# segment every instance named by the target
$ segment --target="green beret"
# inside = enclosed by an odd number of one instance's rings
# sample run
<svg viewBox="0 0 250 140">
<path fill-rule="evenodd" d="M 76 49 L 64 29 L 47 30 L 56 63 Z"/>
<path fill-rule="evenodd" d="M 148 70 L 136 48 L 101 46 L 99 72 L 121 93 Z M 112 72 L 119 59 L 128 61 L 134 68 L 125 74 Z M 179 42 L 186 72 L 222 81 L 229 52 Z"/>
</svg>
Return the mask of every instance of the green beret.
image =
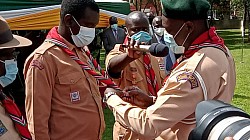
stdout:
<svg viewBox="0 0 250 140">
<path fill-rule="evenodd" d="M 207 19 L 208 17 L 208 10 L 210 9 L 210 5 L 208 1 L 206 0 L 161 0 L 162 8 L 162 12 L 164 16 L 168 18 L 179 19 L 189 20 L 202 19 Z"/>
</svg>

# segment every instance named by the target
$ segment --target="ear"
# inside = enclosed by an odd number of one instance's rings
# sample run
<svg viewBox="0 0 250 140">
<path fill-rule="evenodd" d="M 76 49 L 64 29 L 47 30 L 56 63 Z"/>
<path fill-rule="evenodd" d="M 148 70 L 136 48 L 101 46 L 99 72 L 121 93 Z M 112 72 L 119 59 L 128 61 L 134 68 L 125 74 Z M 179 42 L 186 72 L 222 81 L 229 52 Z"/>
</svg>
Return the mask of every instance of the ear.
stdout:
<svg viewBox="0 0 250 140">
<path fill-rule="evenodd" d="M 188 32 L 191 32 L 189 33 L 193 32 L 194 28 L 194 26 L 193 22 L 189 21 L 186 22 Z"/>
<path fill-rule="evenodd" d="M 72 27 L 73 22 L 71 21 L 73 20 L 72 15 L 68 14 L 67 13 L 64 17 L 64 22 L 67 27 Z"/>
</svg>

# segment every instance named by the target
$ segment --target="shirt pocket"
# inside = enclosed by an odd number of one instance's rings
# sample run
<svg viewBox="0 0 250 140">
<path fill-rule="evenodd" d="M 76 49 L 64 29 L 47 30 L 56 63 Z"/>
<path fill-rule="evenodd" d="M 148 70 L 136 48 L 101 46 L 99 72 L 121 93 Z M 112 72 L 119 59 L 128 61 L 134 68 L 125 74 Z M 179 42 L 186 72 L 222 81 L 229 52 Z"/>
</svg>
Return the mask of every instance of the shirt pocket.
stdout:
<svg viewBox="0 0 250 140">
<path fill-rule="evenodd" d="M 78 72 L 74 72 L 74 73 L 65 74 L 61 76 L 58 76 L 58 81 L 55 83 L 57 83 L 56 87 L 55 87 L 57 91 L 54 96 L 58 101 L 68 104 L 76 104 L 80 103 L 81 99 L 82 97 L 83 99 L 84 94 L 82 93 L 83 89 L 84 88 L 85 88 L 82 76 L 82 73 Z"/>
<path fill-rule="evenodd" d="M 131 70 L 134 68 L 128 68 L 127 70 L 126 68 L 126 72 L 124 76 L 124 77 L 126 80 L 126 82 L 131 83 L 128 85 L 136 85 L 141 84 L 139 83 L 143 81 L 143 77 L 142 76 L 138 71 L 139 70 Z"/>
<path fill-rule="evenodd" d="M 167 75 L 166 74 L 165 70 L 159 70 L 159 74 L 162 82 L 162 84 Z"/>
</svg>

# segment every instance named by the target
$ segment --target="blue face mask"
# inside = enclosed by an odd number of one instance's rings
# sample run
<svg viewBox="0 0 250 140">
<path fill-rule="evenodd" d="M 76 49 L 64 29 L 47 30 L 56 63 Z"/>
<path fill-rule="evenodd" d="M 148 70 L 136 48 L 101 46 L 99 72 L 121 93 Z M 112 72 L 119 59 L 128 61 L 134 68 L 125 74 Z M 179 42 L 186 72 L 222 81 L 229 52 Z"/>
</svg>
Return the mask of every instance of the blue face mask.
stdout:
<svg viewBox="0 0 250 140">
<path fill-rule="evenodd" d="M 0 84 L 3 86 L 1 87 L 5 87 L 10 84 L 16 79 L 16 75 L 18 72 L 17 61 L 16 61 L 13 59 L 9 60 L 1 61 L 0 59 L 0 62 L 4 63 L 5 65 L 6 74 L 5 75 L 0 77 Z"/>
<path fill-rule="evenodd" d="M 149 33 L 144 31 L 141 31 L 131 36 L 132 39 L 136 41 L 147 43 L 152 39 L 152 38 Z"/>
<path fill-rule="evenodd" d="M 117 24 L 112 24 L 111 27 L 112 29 L 117 30 L 118 26 Z"/>
</svg>

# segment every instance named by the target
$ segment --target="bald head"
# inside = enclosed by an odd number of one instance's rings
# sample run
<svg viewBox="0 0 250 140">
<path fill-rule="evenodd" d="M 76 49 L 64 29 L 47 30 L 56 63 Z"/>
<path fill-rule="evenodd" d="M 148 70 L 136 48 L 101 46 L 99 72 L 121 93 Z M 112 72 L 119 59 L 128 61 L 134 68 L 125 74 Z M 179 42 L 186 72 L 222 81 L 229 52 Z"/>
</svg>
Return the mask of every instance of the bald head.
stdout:
<svg viewBox="0 0 250 140">
<path fill-rule="evenodd" d="M 140 31 L 144 31 L 149 32 L 149 22 L 147 17 L 143 12 L 139 11 L 134 11 L 132 12 L 127 16 L 125 20 L 125 24 L 127 29 L 127 31 L 130 36 Z"/>
<path fill-rule="evenodd" d="M 147 16 L 142 12 L 138 11 L 134 11 L 132 12 L 127 16 L 125 20 L 125 24 L 126 26 L 130 24 L 135 24 L 133 23 L 142 22 L 140 23 L 145 22 L 148 24 L 149 24 L 149 22 Z"/>
<path fill-rule="evenodd" d="M 162 17 L 161 16 L 157 16 L 153 19 L 152 24 L 152 26 L 158 28 L 162 27 Z"/>
</svg>

